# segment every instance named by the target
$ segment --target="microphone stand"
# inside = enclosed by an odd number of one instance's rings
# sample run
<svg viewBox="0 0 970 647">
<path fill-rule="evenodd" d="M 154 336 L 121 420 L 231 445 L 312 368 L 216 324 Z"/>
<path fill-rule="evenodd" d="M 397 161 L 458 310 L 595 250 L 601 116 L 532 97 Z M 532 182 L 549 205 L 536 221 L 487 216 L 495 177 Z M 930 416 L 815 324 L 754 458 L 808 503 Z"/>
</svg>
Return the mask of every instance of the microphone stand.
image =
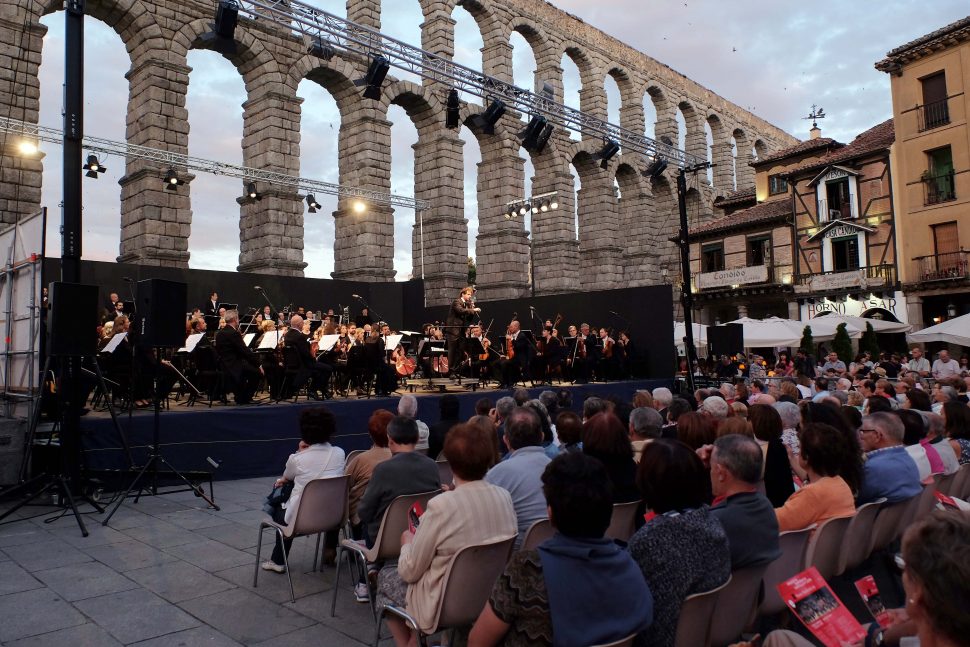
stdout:
<svg viewBox="0 0 970 647">
<path fill-rule="evenodd" d="M 368 311 L 368 314 L 371 315 L 373 320 L 376 316 L 376 321 L 379 322 L 383 321 L 387 323 L 385 319 L 375 310 L 361 297 L 359 295 L 355 297 Z"/>
<path fill-rule="evenodd" d="M 624 316 L 620 314 L 617 312 L 610 310 L 609 312 L 613 315 L 619 319 L 628 326 L 629 326 L 633 323 L 632 322 Z"/>
</svg>

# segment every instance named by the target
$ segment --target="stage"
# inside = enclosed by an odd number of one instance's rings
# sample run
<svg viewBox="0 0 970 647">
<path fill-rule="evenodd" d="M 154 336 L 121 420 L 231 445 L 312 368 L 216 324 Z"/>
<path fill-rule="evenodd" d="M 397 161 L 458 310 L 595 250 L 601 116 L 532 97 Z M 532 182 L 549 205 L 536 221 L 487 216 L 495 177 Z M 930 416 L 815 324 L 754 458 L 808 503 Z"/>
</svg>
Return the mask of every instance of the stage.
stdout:
<svg viewBox="0 0 970 647">
<path fill-rule="evenodd" d="M 215 405 L 211 408 L 201 402 L 189 407 L 174 402 L 160 414 L 161 452 L 175 469 L 211 471 L 216 480 L 241 479 L 281 474 L 287 458 L 296 448 L 300 438 L 298 422 L 302 409 L 323 404 L 332 410 L 337 420 L 337 433 L 332 442 L 348 452 L 370 447 L 366 421 L 374 410 L 384 408 L 395 412 L 402 390 L 390 397 L 354 398 L 330 400 L 323 402 L 307 401 L 259 404 L 240 407 Z M 87 469 L 97 471 L 123 470 L 128 467 L 122 443 L 109 415 L 92 413 L 81 419 L 84 463 Z M 636 390 L 671 386 L 672 379 L 649 379 L 575 385 L 548 385 L 527 389 L 535 398 L 543 390 L 568 390 L 572 397 L 572 409 L 580 413 L 585 397 L 616 395 L 629 402 Z M 119 420 L 130 444 L 135 466 L 144 464 L 152 440 L 154 413 L 150 410 L 138 410 L 130 417 L 120 413 Z M 473 415 L 475 402 L 486 396 L 494 402 L 512 391 L 486 388 L 475 391 L 451 391 L 460 401 L 460 419 L 466 420 Z M 439 400 L 443 394 L 424 391 L 419 387 L 416 391 L 419 419 L 430 425 L 439 420 Z"/>
</svg>

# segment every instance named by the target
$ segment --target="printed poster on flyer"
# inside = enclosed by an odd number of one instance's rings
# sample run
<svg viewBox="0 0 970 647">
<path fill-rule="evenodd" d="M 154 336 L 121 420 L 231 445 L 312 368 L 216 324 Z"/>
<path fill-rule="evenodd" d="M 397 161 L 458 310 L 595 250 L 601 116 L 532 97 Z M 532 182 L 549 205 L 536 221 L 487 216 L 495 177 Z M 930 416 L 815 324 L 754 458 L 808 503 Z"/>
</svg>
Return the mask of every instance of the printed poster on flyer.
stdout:
<svg viewBox="0 0 970 647">
<path fill-rule="evenodd" d="M 855 587 L 870 612 L 878 624 L 884 628 L 889 626 L 891 621 L 890 615 L 884 605 L 874 578 L 871 574 L 854 582 Z"/>
<path fill-rule="evenodd" d="M 861 625 L 846 608 L 821 576 L 814 566 L 788 580 L 777 585 L 779 593 L 788 606 L 809 631 L 827 647 L 841 647 L 844 643 L 853 644 L 864 639 L 866 632 Z"/>
</svg>

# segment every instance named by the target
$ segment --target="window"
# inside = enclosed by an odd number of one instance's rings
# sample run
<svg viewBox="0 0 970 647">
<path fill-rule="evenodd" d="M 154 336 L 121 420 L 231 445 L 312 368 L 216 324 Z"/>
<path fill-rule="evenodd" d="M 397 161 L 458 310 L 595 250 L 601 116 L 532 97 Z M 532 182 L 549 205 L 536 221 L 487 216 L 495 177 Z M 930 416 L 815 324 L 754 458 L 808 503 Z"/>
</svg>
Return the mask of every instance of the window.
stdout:
<svg viewBox="0 0 970 647">
<path fill-rule="evenodd" d="M 747 264 L 749 267 L 769 265 L 771 261 L 771 240 L 769 236 L 761 236 L 748 239 L 747 260 Z"/>
<path fill-rule="evenodd" d="M 778 175 L 772 175 L 768 177 L 769 187 L 769 195 L 774 195 L 784 193 L 788 191 L 788 183 L 786 179 Z"/>
<path fill-rule="evenodd" d="M 715 245 L 705 245 L 702 249 L 702 272 L 710 272 L 724 270 L 724 261 L 723 244 L 719 243 Z"/>
<path fill-rule="evenodd" d="M 826 183 L 826 191 L 827 213 L 820 215 L 826 220 L 846 219 L 853 217 L 852 201 L 853 197 L 849 190 L 849 178 L 843 178 L 838 180 Z"/>
<path fill-rule="evenodd" d="M 833 257 L 833 270 L 838 272 L 859 269 L 859 261 L 858 236 L 849 236 L 851 237 L 837 238 L 833 239 L 831 244 Z"/>
<path fill-rule="evenodd" d="M 941 71 L 920 79 L 922 93 L 923 105 L 918 107 L 919 132 L 946 125 L 950 122 L 948 108 L 945 72 Z"/>
<path fill-rule="evenodd" d="M 950 145 L 926 152 L 927 158 L 927 169 L 922 178 L 925 188 L 925 204 L 930 205 L 955 199 L 954 170 Z"/>
</svg>

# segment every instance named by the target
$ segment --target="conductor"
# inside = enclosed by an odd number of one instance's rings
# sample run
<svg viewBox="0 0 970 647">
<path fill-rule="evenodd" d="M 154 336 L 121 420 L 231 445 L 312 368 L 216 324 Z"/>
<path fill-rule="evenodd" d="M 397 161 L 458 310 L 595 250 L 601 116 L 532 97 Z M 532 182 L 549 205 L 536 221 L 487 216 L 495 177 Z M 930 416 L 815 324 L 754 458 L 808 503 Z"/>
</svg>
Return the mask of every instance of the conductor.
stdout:
<svg viewBox="0 0 970 647">
<path fill-rule="evenodd" d="M 238 310 L 229 310 L 224 315 L 226 326 L 218 331 L 215 337 L 216 351 L 221 369 L 226 377 L 226 390 L 234 393 L 236 405 L 248 404 L 251 402 L 261 377 L 261 370 L 257 355 L 246 347 L 239 329 L 239 321 Z"/>
<path fill-rule="evenodd" d="M 446 320 L 445 333 L 447 342 L 449 371 L 452 377 L 458 374 L 457 367 L 461 358 L 461 343 L 465 336 L 465 333 L 475 314 L 482 312 L 472 301 L 472 296 L 476 290 L 471 285 L 462 289 L 458 297 L 452 303 Z"/>
</svg>

